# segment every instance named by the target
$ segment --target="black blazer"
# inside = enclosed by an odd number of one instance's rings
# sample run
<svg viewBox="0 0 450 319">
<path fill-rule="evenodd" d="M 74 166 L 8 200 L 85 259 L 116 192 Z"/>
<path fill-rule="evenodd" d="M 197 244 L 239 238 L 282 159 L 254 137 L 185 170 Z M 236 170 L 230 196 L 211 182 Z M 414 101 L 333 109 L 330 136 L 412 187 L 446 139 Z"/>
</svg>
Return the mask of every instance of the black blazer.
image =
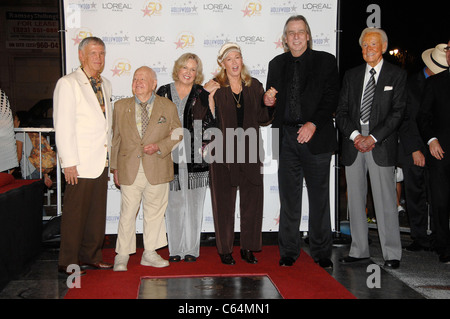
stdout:
<svg viewBox="0 0 450 319">
<path fill-rule="evenodd" d="M 399 139 L 398 160 L 400 166 L 407 164 L 412 165 L 413 163 L 412 153 L 419 150 L 425 155 L 426 153 L 426 149 L 419 131 L 417 123 L 417 117 L 420 107 L 421 99 L 425 84 L 426 79 L 423 71 L 423 69 L 409 78 L 407 84 L 407 106 L 406 106 L 404 119 L 399 129 Z"/>
<path fill-rule="evenodd" d="M 308 143 L 309 150 L 314 154 L 318 154 L 336 151 L 338 147 L 337 140 L 337 133 L 334 125 L 333 118 L 337 105 L 339 94 L 339 77 L 336 60 L 334 56 L 325 52 L 310 50 L 305 51 L 306 79 L 306 86 L 301 97 L 302 113 L 302 119 L 306 122 L 313 122 L 316 126 L 316 132 L 312 138 Z M 272 127 L 280 129 L 280 142 L 282 137 L 282 132 L 283 122 L 286 105 L 286 98 L 288 86 L 291 80 L 287 78 L 289 73 L 287 69 L 289 64 L 288 62 L 291 57 L 291 53 L 287 52 L 279 55 L 270 61 L 267 80 L 266 90 L 273 86 L 278 92 L 276 106 L 269 109 L 270 114 L 273 118 Z"/>
<path fill-rule="evenodd" d="M 418 118 L 419 128 L 425 144 L 433 137 L 437 138 L 442 148 L 446 153 L 443 160 L 441 160 L 441 164 L 446 165 L 450 163 L 450 109 L 449 105 L 450 97 L 450 74 L 448 70 L 445 70 L 439 73 L 430 77 L 426 80 L 425 87 Z M 438 160 L 431 156 L 430 155 L 427 162 L 430 166 L 437 164 Z"/>
<path fill-rule="evenodd" d="M 376 145 L 372 152 L 376 164 L 380 166 L 395 166 L 397 161 L 398 133 L 398 129 L 403 119 L 406 102 L 406 85 L 407 75 L 405 71 L 396 66 L 384 61 L 378 79 L 371 114 L 369 120 L 369 131 L 377 140 Z M 360 114 L 360 108 L 363 91 L 366 63 L 346 72 L 344 76 L 342 88 L 336 115 L 336 122 L 339 129 L 343 136 L 342 145 L 342 165 L 347 166 L 352 165 L 357 156 L 358 150 L 354 147 L 354 143 L 350 138 L 351 133 L 357 129 L 361 133 Z"/>
</svg>

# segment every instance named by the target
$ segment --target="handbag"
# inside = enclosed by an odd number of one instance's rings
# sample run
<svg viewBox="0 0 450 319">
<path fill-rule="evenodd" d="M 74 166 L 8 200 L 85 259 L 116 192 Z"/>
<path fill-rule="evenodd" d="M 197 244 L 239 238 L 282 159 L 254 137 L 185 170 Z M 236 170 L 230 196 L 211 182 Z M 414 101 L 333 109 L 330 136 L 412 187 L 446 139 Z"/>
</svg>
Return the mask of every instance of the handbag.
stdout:
<svg viewBox="0 0 450 319">
<path fill-rule="evenodd" d="M 33 145 L 33 148 L 30 154 L 29 159 L 30 163 L 38 170 L 45 174 L 51 172 L 56 165 L 56 154 L 51 147 L 46 138 L 41 135 L 39 140 L 39 133 L 28 133 Z"/>
</svg>

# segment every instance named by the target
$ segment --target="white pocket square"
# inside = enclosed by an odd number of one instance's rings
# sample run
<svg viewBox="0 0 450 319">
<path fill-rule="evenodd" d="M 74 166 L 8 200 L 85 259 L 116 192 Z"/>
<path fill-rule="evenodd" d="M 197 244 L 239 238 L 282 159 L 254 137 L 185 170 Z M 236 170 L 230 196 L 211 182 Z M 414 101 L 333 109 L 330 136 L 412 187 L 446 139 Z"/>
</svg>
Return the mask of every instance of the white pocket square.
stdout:
<svg viewBox="0 0 450 319">
<path fill-rule="evenodd" d="M 384 91 L 388 91 L 393 90 L 393 87 L 391 86 L 385 86 L 384 89 Z"/>
</svg>

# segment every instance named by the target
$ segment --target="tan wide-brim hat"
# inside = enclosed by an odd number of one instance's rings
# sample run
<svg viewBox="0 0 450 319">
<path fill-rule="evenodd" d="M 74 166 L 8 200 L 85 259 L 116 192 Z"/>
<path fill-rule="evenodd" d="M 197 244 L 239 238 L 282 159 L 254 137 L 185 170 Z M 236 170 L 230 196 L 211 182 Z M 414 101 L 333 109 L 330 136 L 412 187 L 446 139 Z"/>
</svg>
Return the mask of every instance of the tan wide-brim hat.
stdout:
<svg viewBox="0 0 450 319">
<path fill-rule="evenodd" d="M 231 42 L 228 42 L 223 45 L 219 51 L 217 59 L 219 64 L 223 61 L 230 52 L 235 51 L 241 53 L 241 49 L 239 45 L 235 43 Z"/>
<path fill-rule="evenodd" d="M 427 50 L 422 53 L 422 58 L 426 66 L 435 74 L 436 74 L 448 69 L 449 65 L 448 65 L 446 57 L 446 53 L 443 49 L 448 45 L 446 44 L 439 44 L 434 48 L 432 48 Z"/>
</svg>

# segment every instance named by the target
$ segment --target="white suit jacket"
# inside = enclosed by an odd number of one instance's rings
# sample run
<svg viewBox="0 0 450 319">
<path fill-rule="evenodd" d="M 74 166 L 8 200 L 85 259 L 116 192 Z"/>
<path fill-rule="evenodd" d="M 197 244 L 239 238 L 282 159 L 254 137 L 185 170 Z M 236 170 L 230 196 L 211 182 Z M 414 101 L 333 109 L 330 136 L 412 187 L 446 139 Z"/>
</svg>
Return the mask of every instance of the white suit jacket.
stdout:
<svg viewBox="0 0 450 319">
<path fill-rule="evenodd" d="M 96 96 L 88 79 L 79 67 L 77 70 L 59 79 L 54 92 L 53 110 L 53 117 L 57 149 L 62 168 L 76 166 L 80 178 L 97 178 L 104 170 L 108 154 L 110 154 L 112 131 L 111 83 L 106 79 L 102 77 L 102 87 L 105 103 L 105 115 L 103 114 Z"/>
</svg>

